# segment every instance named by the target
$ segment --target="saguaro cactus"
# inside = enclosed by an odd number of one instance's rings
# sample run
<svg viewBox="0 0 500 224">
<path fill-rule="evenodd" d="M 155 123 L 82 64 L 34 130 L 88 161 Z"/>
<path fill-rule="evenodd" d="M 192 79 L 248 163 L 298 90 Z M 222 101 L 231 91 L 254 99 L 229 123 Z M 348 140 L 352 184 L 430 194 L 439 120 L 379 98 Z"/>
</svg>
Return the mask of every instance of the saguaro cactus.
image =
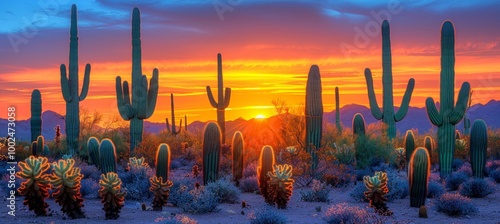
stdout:
<svg viewBox="0 0 500 224">
<path fill-rule="evenodd" d="M 36 141 L 37 137 L 41 135 L 42 123 L 42 102 L 40 90 L 36 89 L 32 91 L 31 100 L 31 116 L 30 120 L 31 132 L 31 142 Z"/>
<path fill-rule="evenodd" d="M 312 159 L 311 167 L 313 172 L 315 171 L 318 163 L 318 159 L 316 151 L 321 147 L 323 112 L 322 93 L 321 78 L 319 68 L 317 65 L 312 65 L 309 72 L 307 81 L 306 90 L 305 110 L 306 126 L 306 148 L 307 152 L 311 155 Z"/>
<path fill-rule="evenodd" d="M 412 130 L 408 130 L 406 133 L 404 141 L 405 141 L 405 152 L 406 164 L 409 164 L 409 161 L 416 147 L 415 142 L 414 134 L 413 134 Z"/>
<path fill-rule="evenodd" d="M 61 88 L 63 97 L 66 102 L 66 115 L 65 119 L 66 139 L 69 154 L 73 155 L 79 147 L 79 141 L 78 141 L 80 129 L 79 110 L 79 102 L 84 100 L 88 93 L 90 78 L 90 74 L 91 68 L 90 64 L 86 64 L 82 89 L 80 95 L 78 89 L 79 89 L 78 62 L 78 46 L 77 13 L 76 5 L 73 4 L 71 10 L 70 46 L 69 67 L 69 77 L 67 74 L 66 66 L 62 63 L 60 67 L 61 80 Z"/>
<path fill-rule="evenodd" d="M 185 115 L 184 122 L 185 126 L 184 124 L 185 128 L 185 131 L 188 132 L 187 116 L 188 115 Z"/>
<path fill-rule="evenodd" d="M 95 137 L 90 137 L 87 142 L 87 150 L 89 154 L 89 159 L 90 163 L 94 164 L 96 167 L 100 167 L 99 152 L 99 144 L 100 146 L 99 140 Z"/>
<path fill-rule="evenodd" d="M 214 182 L 218 179 L 219 167 L 221 151 L 221 135 L 219 127 L 216 123 L 211 122 L 206 125 L 204 132 L 203 147 L 203 178 L 204 186 L 210 182 Z"/>
<path fill-rule="evenodd" d="M 356 135 L 365 135 L 365 121 L 363 115 L 359 113 L 356 113 L 353 118 L 352 124 L 353 134 Z"/>
<path fill-rule="evenodd" d="M 157 150 L 155 163 L 156 167 L 156 175 L 157 177 L 161 177 L 163 181 L 167 181 L 170 169 L 170 159 L 171 157 L 170 148 L 168 144 L 163 143 L 159 145 Z"/>
<path fill-rule="evenodd" d="M 132 95 L 129 95 L 129 86 L 127 81 L 121 82 L 121 77 L 117 75 L 116 80 L 117 105 L 120 114 L 123 119 L 130 122 L 130 151 L 132 152 L 137 145 L 142 142 L 143 126 L 143 120 L 151 117 L 154 112 L 156 105 L 158 90 L 158 69 L 153 69 L 153 76 L 150 81 L 148 89 L 147 77 L 142 74 L 141 46 L 140 33 L 140 13 L 138 8 L 134 8 L 132 18 L 132 82 L 130 91 Z"/>
<path fill-rule="evenodd" d="M 33 141 L 31 145 L 31 155 L 35 156 L 36 157 L 42 155 L 44 150 L 44 137 L 40 135 L 40 136 L 37 137 L 36 141 Z"/>
<path fill-rule="evenodd" d="M 336 109 L 336 126 L 338 133 L 342 133 L 342 127 L 340 119 L 340 111 L 339 94 L 339 88 L 337 87 L 335 87 L 335 91 Z"/>
<path fill-rule="evenodd" d="M 101 169 L 101 173 L 104 174 L 112 172 L 116 173 L 116 152 L 115 147 L 113 143 L 110 139 L 103 139 L 100 144 L 99 147 L 99 164 Z"/>
<path fill-rule="evenodd" d="M 430 136 L 426 136 L 424 139 L 424 145 L 425 147 L 428 151 L 429 155 L 432 155 L 432 153 L 434 149 L 434 145 L 433 140 Z"/>
<path fill-rule="evenodd" d="M 409 179 L 410 201 L 410 207 L 419 207 L 425 205 L 425 201 L 427 196 L 427 191 L 430 174 L 430 157 L 426 149 L 422 147 L 418 147 L 411 156 L 409 164 Z"/>
<path fill-rule="evenodd" d="M 479 178 L 483 178 L 487 152 L 488 137 L 487 130 L 487 125 L 483 120 L 479 119 L 474 121 L 470 137 L 470 155 L 471 167 L 473 172 L 473 176 Z"/>
<path fill-rule="evenodd" d="M 217 56 L 218 68 L 218 101 L 216 102 L 212 93 L 210 86 L 206 86 L 207 93 L 211 106 L 217 109 L 217 122 L 221 130 L 222 134 L 222 144 L 226 143 L 225 142 L 225 110 L 228 106 L 230 102 L 231 88 L 225 88 L 225 94 L 224 96 L 223 85 L 222 62 L 221 55 L 220 52 Z"/>
<path fill-rule="evenodd" d="M 172 124 L 172 128 L 170 129 L 169 121 L 167 117 L 166 119 L 166 123 L 167 129 L 172 135 L 176 135 L 180 133 L 182 128 L 182 118 L 179 123 L 179 128 L 178 132 L 176 129 L 175 122 L 175 118 L 174 101 L 173 94 L 171 94 L 171 110 Z"/>
<path fill-rule="evenodd" d="M 274 152 L 272 147 L 268 145 L 267 145 L 262 148 L 259 161 L 260 163 L 259 167 L 257 168 L 257 172 L 259 184 L 259 188 L 262 196 L 264 197 L 266 202 L 272 205 L 274 205 L 275 201 L 273 196 L 269 194 L 269 190 L 268 182 L 270 178 L 267 174 L 270 172 L 273 172 L 273 168 L 275 163 L 275 157 Z"/>
<path fill-rule="evenodd" d="M 234 133 L 232 141 L 232 147 L 233 153 L 232 152 L 233 163 L 233 177 L 237 184 L 239 184 L 239 180 L 243 177 L 243 173 L 244 161 L 243 162 L 244 145 L 243 136 L 241 132 L 238 131 Z"/>
<path fill-rule="evenodd" d="M 432 124 L 438 127 L 438 145 L 439 153 L 440 177 L 444 178 L 452 173 L 452 160 L 455 149 L 455 126 L 464 116 L 467 105 L 468 98 L 470 90 L 470 83 L 464 82 L 461 87 L 457 101 L 454 107 L 454 93 L 455 73 L 454 69 L 455 63 L 455 51 L 454 46 L 455 42 L 454 33 L 454 27 L 451 21 L 445 21 L 442 26 L 441 31 L 441 63 L 440 86 L 440 111 L 437 110 L 434 100 L 430 97 L 426 99 L 426 107 L 428 116 Z"/>
<path fill-rule="evenodd" d="M 374 117 L 378 120 L 382 120 L 387 126 L 387 136 L 390 140 L 396 137 L 396 123 L 402 120 L 407 114 L 412 93 L 414 88 L 415 82 L 412 77 L 408 82 L 407 87 L 400 107 L 397 113 L 394 112 L 393 91 L 392 62 L 391 54 L 390 31 L 389 22 L 385 19 L 382 24 L 382 63 L 383 73 L 382 77 L 383 89 L 383 108 L 381 109 L 378 105 L 374 91 L 372 74 L 369 68 L 365 68 L 365 77 L 367 85 L 368 94 L 371 112 Z"/>
</svg>

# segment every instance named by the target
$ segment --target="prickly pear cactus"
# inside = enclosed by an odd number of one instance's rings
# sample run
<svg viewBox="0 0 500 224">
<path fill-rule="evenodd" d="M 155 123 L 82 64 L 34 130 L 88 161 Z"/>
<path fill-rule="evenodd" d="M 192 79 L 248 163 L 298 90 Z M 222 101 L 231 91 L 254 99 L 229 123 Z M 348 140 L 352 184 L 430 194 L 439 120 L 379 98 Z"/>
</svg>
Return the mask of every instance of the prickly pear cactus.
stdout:
<svg viewBox="0 0 500 224">
<path fill-rule="evenodd" d="M 51 183 L 55 191 L 51 196 L 55 198 L 55 202 L 62 206 L 61 211 L 73 219 L 77 218 L 81 218 L 85 217 L 83 210 L 82 212 L 83 203 L 83 199 L 80 192 L 81 187 L 80 183 L 83 176 L 80 172 L 80 168 L 74 166 L 75 162 L 73 159 L 69 159 L 65 160 L 62 159 L 57 162 L 53 163 L 52 168 L 53 168 L 53 172 L 51 176 Z"/>
<path fill-rule="evenodd" d="M 277 204 L 278 209 L 285 209 L 289 200 L 292 195 L 293 191 L 293 186 L 294 180 L 290 177 L 292 177 L 292 166 L 287 164 L 283 165 L 274 165 L 272 172 L 268 172 L 267 175 L 269 177 L 268 184 L 268 193 L 273 200 L 273 202 Z"/>
<path fill-rule="evenodd" d="M 99 183 L 100 187 L 99 194 L 102 199 L 101 201 L 104 205 L 103 210 L 105 211 L 105 215 L 106 219 L 115 219 L 119 218 L 119 214 L 121 209 L 124 205 L 124 201 L 126 193 L 121 191 L 121 186 L 122 182 L 116 173 L 112 172 L 105 173 L 107 174 L 102 174 Z"/>
<path fill-rule="evenodd" d="M 50 188 L 50 182 L 49 175 L 45 173 L 49 170 L 50 166 L 47 158 L 43 157 L 38 157 L 30 156 L 23 162 L 19 162 L 20 171 L 16 173 L 17 177 L 27 181 L 21 183 L 21 185 L 18 190 L 20 194 L 25 196 L 23 204 L 28 206 L 29 210 L 32 211 L 33 210 L 37 216 L 43 216 L 47 215 L 47 211 L 48 205 L 44 200 L 49 197 L 48 191 Z"/>
<path fill-rule="evenodd" d="M 162 207 L 167 204 L 168 199 L 170 190 L 173 184 L 171 181 L 167 180 L 168 181 L 163 181 L 163 179 L 164 178 L 155 176 L 155 177 L 150 178 L 150 182 L 151 186 L 149 189 L 154 195 L 154 197 L 152 205 L 154 211 L 162 211 Z"/>
<path fill-rule="evenodd" d="M 376 212 L 382 215 L 387 215 L 389 216 L 393 214 L 393 212 L 389 210 L 385 203 L 387 200 L 386 195 L 389 191 L 387 184 L 388 179 L 387 177 L 387 173 L 378 171 L 380 172 L 375 172 L 374 177 L 364 176 L 363 180 L 367 191 L 364 192 L 365 197 L 370 201 L 370 207 L 374 207 Z"/>
</svg>

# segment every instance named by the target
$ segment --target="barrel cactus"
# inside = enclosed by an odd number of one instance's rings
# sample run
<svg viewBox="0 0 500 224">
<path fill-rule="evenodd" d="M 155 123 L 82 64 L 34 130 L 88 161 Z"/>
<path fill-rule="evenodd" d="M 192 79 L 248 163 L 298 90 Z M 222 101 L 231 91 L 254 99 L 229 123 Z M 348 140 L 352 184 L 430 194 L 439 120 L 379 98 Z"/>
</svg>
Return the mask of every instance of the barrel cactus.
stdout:
<svg viewBox="0 0 500 224">
<path fill-rule="evenodd" d="M 367 189 L 364 193 L 365 197 L 370 201 L 370 207 L 374 207 L 376 212 L 382 215 L 387 215 L 389 216 L 393 214 L 393 212 L 389 210 L 385 202 L 388 200 L 386 196 L 389 191 L 387 184 L 388 179 L 387 177 L 387 173 L 379 171 L 374 173 L 373 177 L 368 176 L 364 176 L 363 180 L 364 184 Z"/>
<path fill-rule="evenodd" d="M 238 186 L 239 184 L 239 180 L 243 177 L 243 173 L 244 161 L 243 162 L 244 145 L 243 136 L 241 132 L 238 131 L 234 133 L 232 141 L 232 146 L 233 154 L 232 152 L 233 164 L 233 177 L 237 184 Z"/>
<path fill-rule="evenodd" d="M 51 178 L 51 183 L 55 189 L 55 192 L 51 195 L 55 198 L 55 202 L 62 206 L 61 211 L 73 219 L 77 218 L 81 218 L 85 217 L 84 213 L 82 210 L 83 205 L 83 201 L 84 201 L 80 192 L 81 187 L 80 183 L 83 177 L 83 176 L 80 172 L 80 168 L 74 167 L 75 161 L 72 159 L 68 159 L 66 160 L 62 159 L 52 165 L 53 171 Z"/>
<path fill-rule="evenodd" d="M 312 159 L 311 166 L 312 171 L 315 172 L 318 162 L 317 150 L 321 148 L 322 131 L 323 121 L 323 112 L 322 93 L 321 78 L 319 68 L 317 65 L 312 65 L 309 72 L 307 81 L 306 90 L 305 110 L 306 128 L 306 151 L 310 154 Z"/>
<path fill-rule="evenodd" d="M 266 202 L 272 205 L 274 205 L 274 201 L 273 196 L 269 194 L 269 190 L 268 182 L 270 178 L 267 174 L 270 172 L 273 172 L 273 168 L 275 164 L 275 157 L 274 152 L 272 147 L 268 145 L 267 145 L 262 148 L 259 161 L 260 163 L 259 167 L 257 169 L 257 173 L 258 177 L 259 187 L 261 194 L 264 198 Z"/>
<path fill-rule="evenodd" d="M 49 175 L 45 173 L 49 170 L 50 166 L 47 158 L 43 157 L 36 157 L 32 155 L 23 162 L 19 162 L 20 171 L 15 174 L 19 178 L 26 180 L 26 181 L 21 183 L 20 187 L 18 188 L 18 192 L 25 197 L 23 204 L 28 206 L 29 210 L 33 210 L 37 216 L 43 216 L 47 215 L 47 209 L 49 205 L 44 200 L 49 197 L 48 191 L 50 188 L 50 182 Z"/>
<path fill-rule="evenodd" d="M 214 182 L 218 179 L 219 167 L 221 151 L 221 135 L 219 127 L 216 123 L 211 122 L 206 125 L 204 132 L 203 145 L 203 182 L 205 186 L 210 182 Z"/>
<path fill-rule="evenodd" d="M 217 56 L 218 88 L 218 101 L 216 101 L 211 90 L 210 86 L 206 86 L 207 95 L 209 100 L 212 107 L 217 109 L 217 122 L 219 126 L 222 133 L 222 144 L 226 143 L 225 142 L 225 109 L 229 106 L 231 95 L 231 88 L 225 88 L 225 95 L 224 92 L 223 82 L 222 65 L 222 57 L 220 53 Z"/>
<path fill-rule="evenodd" d="M 292 177 L 292 166 L 287 164 L 282 165 L 273 165 L 273 171 L 267 173 L 268 179 L 269 177 L 268 184 L 268 195 L 272 198 L 273 202 L 277 205 L 278 209 L 285 209 L 289 200 L 292 195 L 293 191 L 293 186 L 294 180 L 290 177 Z"/>
<path fill-rule="evenodd" d="M 102 175 L 103 174 L 105 174 L 109 172 L 113 172 L 116 173 L 116 151 L 115 147 L 113 143 L 110 139 L 103 139 L 100 144 L 99 147 L 99 163 Z"/>
<path fill-rule="evenodd" d="M 479 178 L 483 178 L 484 176 L 487 151 L 488 138 L 487 127 L 486 123 L 483 120 L 479 119 L 474 121 L 470 135 L 470 155 L 471 167 L 473 172 L 473 176 Z"/>
<path fill-rule="evenodd" d="M 41 135 L 42 133 L 42 102 L 40 90 L 36 89 L 32 91 L 31 98 L 31 116 L 30 120 L 31 138 L 31 142 L 32 142 L 36 141 L 37 137 Z"/>
<path fill-rule="evenodd" d="M 104 204 L 103 210 L 105 211 L 105 215 L 106 219 L 115 219 L 119 218 L 119 214 L 121 209 L 124 205 L 124 201 L 126 193 L 121 190 L 121 186 L 122 182 L 121 180 L 115 172 L 109 172 L 107 173 L 103 173 L 100 178 L 99 184 L 100 188 L 98 192 L 102 200 L 100 201 Z"/>
<path fill-rule="evenodd" d="M 413 153 L 410 159 L 409 166 L 409 180 L 410 202 L 410 207 L 419 207 L 425 205 L 425 201 L 427 196 L 428 183 L 430 176 L 430 157 L 426 148 L 422 147 L 418 147 Z"/>
</svg>

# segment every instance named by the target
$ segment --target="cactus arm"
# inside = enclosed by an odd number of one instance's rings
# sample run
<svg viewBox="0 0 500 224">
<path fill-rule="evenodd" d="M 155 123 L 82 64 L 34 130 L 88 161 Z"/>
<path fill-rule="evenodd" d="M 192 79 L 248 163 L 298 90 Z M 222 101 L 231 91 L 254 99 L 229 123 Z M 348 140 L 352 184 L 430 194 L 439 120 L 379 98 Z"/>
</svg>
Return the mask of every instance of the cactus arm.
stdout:
<svg viewBox="0 0 500 224">
<path fill-rule="evenodd" d="M 461 87 L 457 101 L 453 111 L 450 115 L 450 124 L 451 122 L 454 126 L 455 125 L 461 121 L 465 114 L 467 108 L 467 104 L 469 99 L 470 88 L 470 84 L 468 82 L 464 82 Z"/>
<path fill-rule="evenodd" d="M 182 119 L 180 119 L 179 125 L 179 129 L 177 133 L 180 133 L 182 129 Z"/>
<path fill-rule="evenodd" d="M 426 106 L 427 114 L 431 123 L 438 127 L 442 125 L 443 123 L 443 119 L 441 115 L 438 111 L 435 105 L 434 99 L 430 97 L 426 99 Z"/>
<path fill-rule="evenodd" d="M 153 71 L 153 76 L 150 81 L 148 93 L 148 103 L 147 107 L 146 118 L 148 118 L 152 116 L 154 112 L 156 105 L 158 92 L 159 86 L 158 82 L 159 76 L 158 68 L 157 70 L 156 67 Z"/>
<path fill-rule="evenodd" d="M 121 81 L 121 77 L 117 75 L 116 80 L 116 86 L 117 104 L 119 111 L 120 115 L 123 119 L 129 121 L 132 117 L 132 110 L 130 106 L 130 100 L 128 88 L 128 84 L 125 80 L 123 83 L 123 88 L 122 90 Z"/>
<path fill-rule="evenodd" d="M 207 93 L 210 103 L 212 107 L 217 108 L 218 106 L 218 104 L 215 100 L 211 90 L 210 86 L 206 86 Z"/>
<path fill-rule="evenodd" d="M 396 122 L 398 122 L 402 120 L 406 115 L 408 111 L 409 107 L 409 103 L 411 99 L 411 96 L 415 85 L 415 81 L 412 77 L 408 82 L 407 87 L 405 93 L 403 97 L 401 105 L 398 111 L 395 115 L 394 118 Z"/>
<path fill-rule="evenodd" d="M 230 102 L 231 90 L 231 88 L 226 88 L 225 91 L 224 101 L 223 108 L 227 108 Z"/>
<path fill-rule="evenodd" d="M 67 75 L 66 66 L 63 64 L 61 64 L 60 68 L 61 80 L 60 78 L 61 83 L 61 87 L 64 100 L 69 103 L 70 102 L 72 101 L 72 97 L 71 93 L 68 79 Z"/>
<path fill-rule="evenodd" d="M 369 98 L 369 102 L 372 115 L 378 120 L 380 120 L 383 118 L 383 114 L 379 106 L 378 105 L 374 90 L 373 84 L 373 80 L 372 75 L 370 69 L 366 68 L 365 71 L 365 77 L 367 85 L 368 94 Z"/>
<path fill-rule="evenodd" d="M 80 96 L 79 97 L 79 101 L 83 101 L 87 96 L 89 87 L 90 77 L 91 66 L 90 64 L 86 64 L 84 78 L 84 80 Z"/>
</svg>

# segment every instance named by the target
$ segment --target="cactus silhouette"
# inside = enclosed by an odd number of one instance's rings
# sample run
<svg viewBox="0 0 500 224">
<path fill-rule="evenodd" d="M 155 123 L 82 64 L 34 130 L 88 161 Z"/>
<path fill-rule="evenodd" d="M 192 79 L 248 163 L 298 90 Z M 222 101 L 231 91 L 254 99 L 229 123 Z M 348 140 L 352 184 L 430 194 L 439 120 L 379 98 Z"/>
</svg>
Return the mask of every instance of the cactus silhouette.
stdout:
<svg viewBox="0 0 500 224">
<path fill-rule="evenodd" d="M 470 120 L 467 116 L 467 111 L 470 109 L 472 101 L 472 95 L 473 91 L 471 91 L 469 95 L 468 101 L 468 105 L 465 114 L 464 112 L 463 125 L 464 130 L 463 133 L 465 135 L 470 135 Z"/>
<path fill-rule="evenodd" d="M 244 143 L 243 136 L 241 132 L 238 131 L 234 133 L 232 141 L 232 150 L 233 170 L 232 168 L 233 173 L 233 177 L 237 184 L 238 186 L 239 184 L 239 180 L 243 177 L 243 173 L 244 161 L 243 162 L 244 155 L 243 157 L 244 151 Z"/>
<path fill-rule="evenodd" d="M 115 147 L 113 143 L 110 139 L 103 139 L 100 144 L 99 147 L 99 164 L 101 171 L 102 175 L 111 172 L 115 172 L 116 174 L 116 152 Z"/>
<path fill-rule="evenodd" d="M 409 165 L 409 161 L 416 147 L 414 133 L 410 130 L 409 129 L 406 133 L 404 141 L 405 141 L 405 154 L 406 162 L 405 164 Z M 407 172 L 407 169 L 406 170 Z"/>
<path fill-rule="evenodd" d="M 155 110 L 158 92 L 158 69 L 153 69 L 153 75 L 150 81 L 148 89 L 147 77 L 142 74 L 142 68 L 140 30 L 140 13 L 138 8 L 134 8 L 132 18 L 132 73 L 131 88 L 129 91 L 129 85 L 127 81 L 122 82 L 120 76 L 116 76 L 116 86 L 117 104 L 119 112 L 122 118 L 127 121 L 130 121 L 130 150 L 132 154 L 135 147 L 142 141 L 143 127 L 143 120 L 151 117 Z"/>
<path fill-rule="evenodd" d="M 272 147 L 268 145 L 267 145 L 262 148 L 259 160 L 260 165 L 257 169 L 257 171 L 259 186 L 260 191 L 266 202 L 271 205 L 274 205 L 275 202 L 273 197 L 269 193 L 269 189 L 268 182 L 270 178 L 267 174 L 270 172 L 273 172 L 273 170 L 275 163 L 275 157 L 274 152 Z"/>
<path fill-rule="evenodd" d="M 216 123 L 211 122 L 206 125 L 204 132 L 203 145 L 203 182 L 205 186 L 210 182 L 214 182 L 218 179 L 220 158 L 221 154 L 221 135 L 219 127 Z"/>
<path fill-rule="evenodd" d="M 342 133 L 342 127 L 340 119 L 340 113 L 339 92 L 339 88 L 337 87 L 335 87 L 335 92 L 336 110 L 336 118 L 335 116 L 336 127 L 339 134 Z"/>
<path fill-rule="evenodd" d="M 66 160 L 62 159 L 52 165 L 53 171 L 51 178 L 51 183 L 56 190 L 52 195 L 55 199 L 55 202 L 62 206 L 61 211 L 66 214 L 72 219 L 85 217 L 83 210 L 82 212 L 83 203 L 83 199 L 80 192 L 81 187 L 80 183 L 83 176 L 80 172 L 80 168 L 74 167 L 75 161 L 72 159 L 68 159 Z"/>
<path fill-rule="evenodd" d="M 37 137 L 41 135 L 42 127 L 42 102 L 40 90 L 36 89 L 33 91 L 31 95 L 31 116 L 30 120 L 31 132 L 31 142 L 36 141 Z"/>
<path fill-rule="evenodd" d="M 66 115 L 65 119 L 66 139 L 69 154 L 72 155 L 79 149 L 79 135 L 80 129 L 79 106 L 79 102 L 84 100 L 88 93 L 90 78 L 90 74 L 91 68 L 90 64 L 86 64 L 82 89 L 80 95 L 78 89 L 79 89 L 78 62 L 78 46 L 77 13 L 76 5 L 73 4 L 71 10 L 70 46 L 69 67 L 69 75 L 68 77 L 66 67 L 63 63 L 60 67 L 61 80 L 61 88 L 63 97 L 66 103 Z"/>
<path fill-rule="evenodd" d="M 449 21 L 445 21 L 442 26 L 441 31 L 441 63 L 440 86 L 440 111 L 437 110 L 434 100 L 430 97 L 426 99 L 426 107 L 428 116 L 432 124 L 438 127 L 438 143 L 439 155 L 440 177 L 444 178 L 452 173 L 452 161 L 455 148 L 455 126 L 464 116 L 470 91 L 470 83 L 464 82 L 461 87 L 457 101 L 454 107 L 454 93 L 455 73 L 454 69 L 455 61 L 455 51 L 454 47 L 455 41 L 453 24 Z"/>
<path fill-rule="evenodd" d="M 225 95 L 224 95 L 222 67 L 222 60 L 220 52 L 217 56 L 218 70 L 218 101 L 216 102 L 211 90 L 210 86 L 206 86 L 206 89 L 209 100 L 212 107 L 217 109 L 217 122 L 220 128 L 222 135 L 222 144 L 226 143 L 225 142 L 225 110 L 228 106 L 230 102 L 231 88 L 225 88 Z"/>
<path fill-rule="evenodd" d="M 173 94 L 170 95 L 171 101 L 171 110 L 172 124 L 172 128 L 170 129 L 169 121 L 167 117 L 166 120 L 166 124 L 168 132 L 175 136 L 176 135 L 180 133 L 182 128 L 182 118 L 179 123 L 179 128 L 178 132 L 176 129 L 175 122 L 175 118 L 174 101 Z"/>
<path fill-rule="evenodd" d="M 170 148 L 168 144 L 163 143 L 158 146 L 156 154 L 155 162 L 156 168 L 156 175 L 159 179 L 161 177 L 163 181 L 167 181 L 170 169 L 170 159 L 171 157 Z"/>
<path fill-rule="evenodd" d="M 100 167 L 99 152 L 99 144 L 100 146 L 99 140 L 95 137 L 90 137 L 87 142 L 87 150 L 89 154 L 89 162 L 99 168 Z"/>
<path fill-rule="evenodd" d="M 419 207 L 425 205 L 425 201 L 427 197 L 428 182 L 430 177 L 430 157 L 426 148 L 422 147 L 418 147 L 411 156 L 409 164 L 409 180 L 410 202 L 410 207 Z"/>
<path fill-rule="evenodd" d="M 368 94 L 370 107 L 372 115 L 378 120 L 382 120 L 387 126 L 386 133 L 390 140 L 396 137 L 396 123 L 402 120 L 406 115 L 408 111 L 412 93 L 414 88 L 415 82 L 412 77 L 408 82 L 407 87 L 400 107 L 397 113 L 394 112 L 393 91 L 392 62 L 390 36 L 390 29 L 388 21 L 384 20 L 382 24 L 382 63 L 383 73 L 382 77 L 383 89 L 383 108 L 381 109 L 378 105 L 374 90 L 372 74 L 369 68 L 365 68 L 365 77 L 367 85 Z"/>
<path fill-rule="evenodd" d="M 312 172 L 314 173 L 317 167 L 318 163 L 318 159 L 317 152 L 315 152 L 321 148 L 323 113 L 322 93 L 321 78 L 319 68 L 317 65 L 312 65 L 309 72 L 307 81 L 306 90 L 305 110 L 306 126 L 306 148 L 307 152 L 311 155 L 312 159 L 311 166 Z"/>
<path fill-rule="evenodd" d="M 183 126 L 185 127 L 184 129 L 187 133 L 188 131 L 187 116 L 188 115 L 185 115 L 184 122 L 185 125 Z"/>
<path fill-rule="evenodd" d="M 470 159 L 471 167 L 473 172 L 473 176 L 477 178 L 484 178 L 484 172 L 486 160 L 487 152 L 488 140 L 487 125 L 483 120 L 479 119 L 474 121 L 470 135 Z"/>
</svg>

